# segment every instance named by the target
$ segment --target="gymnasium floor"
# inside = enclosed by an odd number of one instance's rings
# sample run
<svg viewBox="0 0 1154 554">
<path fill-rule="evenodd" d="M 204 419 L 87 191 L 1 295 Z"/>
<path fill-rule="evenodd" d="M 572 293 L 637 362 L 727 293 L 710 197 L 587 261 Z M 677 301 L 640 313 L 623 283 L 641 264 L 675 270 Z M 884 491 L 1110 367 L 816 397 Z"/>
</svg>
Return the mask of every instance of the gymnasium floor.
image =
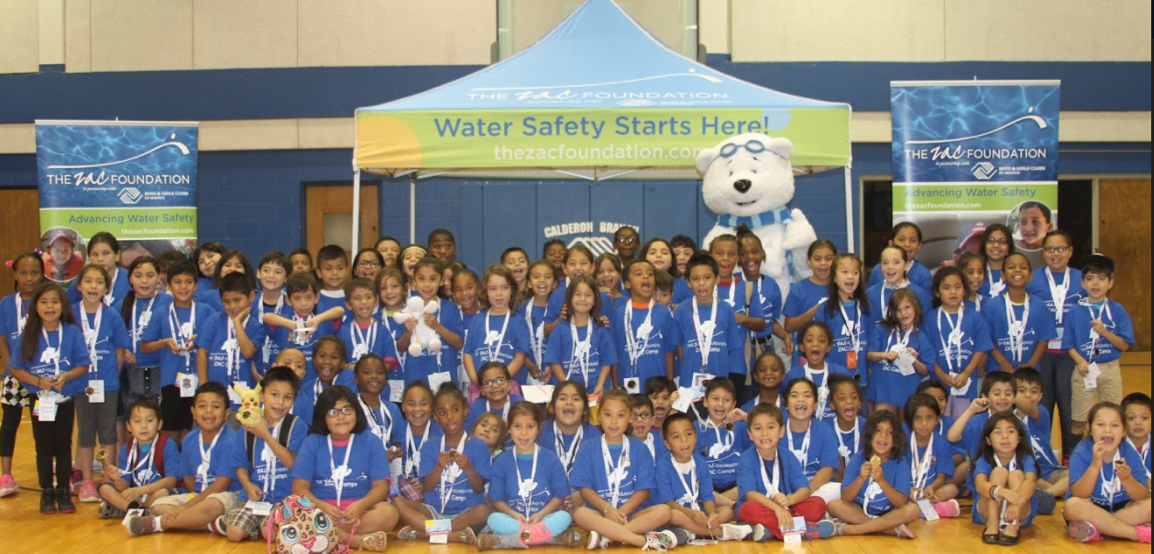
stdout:
<svg viewBox="0 0 1154 554">
<path fill-rule="evenodd" d="M 37 513 L 39 497 L 37 491 L 22 489 L 16 495 L 0 500 L 0 552 L 5 554 L 121 551 L 127 554 L 159 552 L 178 553 L 256 554 L 266 552 L 266 544 L 254 542 L 236 544 L 206 532 L 192 533 L 188 532 L 129 537 L 118 521 L 97 519 L 97 504 L 78 504 L 78 512 L 73 515 L 42 516 Z M 796 551 L 818 554 L 899 554 L 930 551 L 943 548 L 952 553 L 973 553 L 1005 551 L 1004 547 L 983 545 L 980 540 L 980 527 L 971 524 L 967 500 L 961 518 L 931 523 L 916 523 L 913 528 L 918 540 L 904 541 L 890 537 L 841 537 L 824 541 L 806 542 Z M 1023 530 L 1023 539 L 1017 550 L 1057 554 L 1149 552 L 1148 548 L 1135 543 L 1109 540 L 1085 546 L 1067 538 L 1060 513 L 1051 516 L 1039 517 L 1031 529 Z M 1123 372 L 1126 393 L 1151 390 L 1151 359 L 1149 353 L 1136 353 L 1123 356 Z M 707 551 L 743 554 L 783 548 L 782 543 L 730 542 L 708 547 L 682 546 L 678 551 Z M 431 551 L 441 554 L 461 554 L 474 551 L 473 547 L 454 545 L 429 547 L 426 543 L 396 541 L 391 537 L 388 551 L 415 554 Z M 13 473 L 24 487 L 36 482 L 33 456 L 17 454 Z M 34 451 L 27 411 L 16 443 L 18 453 Z M 540 550 L 567 550 L 551 546 Z M 624 551 L 627 547 L 613 547 L 612 550 Z"/>
</svg>

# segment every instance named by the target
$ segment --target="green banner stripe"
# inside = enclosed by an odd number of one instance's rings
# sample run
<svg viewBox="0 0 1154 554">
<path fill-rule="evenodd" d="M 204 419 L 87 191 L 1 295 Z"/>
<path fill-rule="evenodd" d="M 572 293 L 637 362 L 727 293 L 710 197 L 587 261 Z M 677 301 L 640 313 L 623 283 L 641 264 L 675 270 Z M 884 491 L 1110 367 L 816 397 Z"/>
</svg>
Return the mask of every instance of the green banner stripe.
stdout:
<svg viewBox="0 0 1154 554">
<path fill-rule="evenodd" d="M 54 227 L 65 227 L 73 229 L 84 239 L 102 231 L 110 232 L 120 240 L 137 239 L 151 240 L 168 237 L 189 237 L 193 238 L 197 236 L 197 207 L 168 207 L 136 208 L 131 211 L 90 208 L 68 207 L 64 208 L 40 208 L 41 231 Z"/>
<path fill-rule="evenodd" d="M 1008 212 L 1024 202 L 1037 201 L 1056 208 L 1058 200 L 1058 189 L 1056 183 L 985 183 L 940 185 L 924 184 L 895 184 L 893 186 L 893 212 L 933 212 L 988 211 Z"/>
</svg>

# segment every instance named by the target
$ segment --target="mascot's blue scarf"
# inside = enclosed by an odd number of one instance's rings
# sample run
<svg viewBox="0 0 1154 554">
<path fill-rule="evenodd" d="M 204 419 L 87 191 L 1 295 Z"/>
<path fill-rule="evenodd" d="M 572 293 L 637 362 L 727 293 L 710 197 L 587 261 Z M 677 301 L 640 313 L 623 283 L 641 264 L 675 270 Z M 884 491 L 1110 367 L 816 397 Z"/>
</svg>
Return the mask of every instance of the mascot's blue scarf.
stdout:
<svg viewBox="0 0 1154 554">
<path fill-rule="evenodd" d="M 776 209 L 751 216 L 737 216 L 730 214 L 723 214 L 718 217 L 718 225 L 733 228 L 743 224 L 752 230 L 760 227 L 779 223 L 786 224 L 792 221 L 792 217 L 790 211 L 784 207 L 780 207 Z"/>
</svg>

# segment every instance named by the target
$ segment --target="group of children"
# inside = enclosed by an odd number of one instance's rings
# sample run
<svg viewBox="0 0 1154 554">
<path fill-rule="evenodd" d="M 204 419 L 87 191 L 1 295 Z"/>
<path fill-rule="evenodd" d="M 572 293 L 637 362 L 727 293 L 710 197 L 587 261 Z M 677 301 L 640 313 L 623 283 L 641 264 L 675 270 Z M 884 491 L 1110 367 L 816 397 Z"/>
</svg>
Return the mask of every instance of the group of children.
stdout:
<svg viewBox="0 0 1154 554">
<path fill-rule="evenodd" d="M 254 268 L 244 253 L 206 242 L 193 253 L 138 258 L 121 268 L 117 239 L 103 232 L 88 240 L 89 262 L 67 289 L 44 279 L 43 257 L 33 252 L 10 261 L 18 291 L 0 301 L 0 356 L 5 362 L 1 497 L 17 491 L 10 469 L 22 407 L 31 407 L 42 513 L 73 512 L 72 482 L 83 502 L 101 502 L 101 517 L 121 518 L 132 535 L 179 529 L 207 529 L 238 541 L 266 536 L 269 512 L 291 494 L 306 498 L 332 520 L 339 534 L 355 548 L 383 551 L 390 530 L 402 541 L 431 537 L 493 549 L 545 544 L 598 548 L 614 542 L 664 550 L 696 540 L 787 539 L 877 533 L 913 538 L 911 522 L 960 515 L 957 498 L 971 495 L 984 542 L 1012 546 L 1038 513 L 1048 514 L 1062 495 L 1071 536 L 1087 542 L 1105 535 L 1149 542 L 1149 396 L 1122 397 L 1118 358 L 1135 340 L 1125 308 L 1105 298 L 1113 282 L 1113 261 L 1093 255 L 1071 270 L 1069 235 L 1053 230 L 1044 239 L 1046 267 L 1033 272 L 1002 225 L 987 229 L 981 256 L 969 254 L 933 274 L 913 259 L 921 243 L 920 229 L 899 223 L 868 284 L 861 260 L 820 239 L 808 249 L 811 276 L 795 284 L 784 299 L 775 282 L 759 275 L 765 254 L 757 236 L 745 229 L 716 238 L 703 252 L 686 236 L 640 242 L 635 230 L 625 226 L 615 235 L 616 254 L 594 256 L 587 248 L 551 241 L 535 263 L 523 249 L 512 247 L 480 275 L 456 260 L 452 233 L 434 230 L 426 246 L 383 239 L 349 259 L 339 246 L 264 255 Z M 263 422 L 242 424 L 236 416 L 243 390 L 256 388 L 263 406 Z M 1063 436 L 1061 457 L 1050 447 L 1051 410 L 1056 403 L 1076 439 Z M 74 421 L 79 427 L 75 477 L 71 450 Z M 426 307 L 417 315 L 404 310 L 413 296 Z M 97 461 L 104 469 L 99 487 L 92 476 Z"/>
</svg>

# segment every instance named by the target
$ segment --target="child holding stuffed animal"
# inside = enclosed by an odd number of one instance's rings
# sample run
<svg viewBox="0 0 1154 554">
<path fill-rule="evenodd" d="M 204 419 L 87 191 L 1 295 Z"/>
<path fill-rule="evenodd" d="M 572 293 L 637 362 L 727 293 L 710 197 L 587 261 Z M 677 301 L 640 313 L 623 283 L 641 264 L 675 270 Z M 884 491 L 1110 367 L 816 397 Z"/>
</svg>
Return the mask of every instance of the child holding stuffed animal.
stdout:
<svg viewBox="0 0 1154 554">
<path fill-rule="evenodd" d="M 224 312 L 210 319 L 201 333 L 196 338 L 198 379 L 200 383 L 217 382 L 227 387 L 235 383 L 243 384 L 247 388 L 252 388 L 259 378 L 253 363 L 259 353 L 258 344 L 262 344 L 266 331 L 265 325 L 250 316 L 251 307 L 255 297 L 251 276 L 234 271 L 221 279 L 219 293 Z M 234 393 L 227 393 L 232 407 L 239 405 L 239 400 Z"/>
<path fill-rule="evenodd" d="M 412 285 L 420 301 L 410 298 L 404 310 L 393 317 L 395 321 L 404 326 L 405 331 L 397 340 L 398 351 L 407 351 L 408 355 L 405 364 L 405 381 L 410 382 L 417 379 L 424 379 L 432 385 L 453 381 L 457 363 L 456 351 L 463 347 L 461 313 L 453 302 L 438 302 L 438 293 L 442 279 L 441 264 L 435 257 L 425 256 L 414 264 Z"/>
</svg>

